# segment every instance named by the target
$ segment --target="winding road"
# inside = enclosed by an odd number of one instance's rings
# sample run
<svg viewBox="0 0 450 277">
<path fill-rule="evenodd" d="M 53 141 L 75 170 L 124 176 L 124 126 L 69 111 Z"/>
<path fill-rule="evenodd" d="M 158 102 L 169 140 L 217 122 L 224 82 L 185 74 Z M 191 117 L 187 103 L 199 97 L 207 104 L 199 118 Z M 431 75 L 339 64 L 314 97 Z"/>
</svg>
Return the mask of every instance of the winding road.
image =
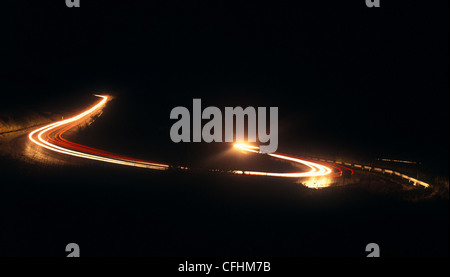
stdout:
<svg viewBox="0 0 450 277">
<path fill-rule="evenodd" d="M 109 163 L 150 169 L 157 170 L 166 170 L 171 167 L 167 164 L 137 159 L 120 155 L 106 151 L 71 142 L 64 138 L 64 134 L 71 129 L 77 126 L 88 123 L 90 119 L 99 114 L 110 99 L 110 97 L 105 95 L 94 95 L 102 99 L 91 107 L 77 115 L 67 119 L 55 122 L 37 129 L 29 133 L 28 137 L 30 141 L 45 149 L 67 155 Z M 261 154 L 285 161 L 304 166 L 310 170 L 306 171 L 284 173 L 274 172 L 250 171 L 242 170 L 231 170 L 231 174 L 292 178 L 310 178 L 315 179 L 325 177 L 342 177 L 345 171 L 350 175 L 355 174 L 353 170 L 340 164 L 306 159 L 278 153 L 274 153 L 264 154 L 259 152 L 259 147 L 241 143 L 235 143 L 234 148 L 239 151 Z M 324 187 L 329 186 L 326 184 L 320 184 L 316 181 L 309 187 Z M 417 180 L 418 183 L 427 187 L 428 184 L 421 182 Z M 184 167 L 178 167 L 182 169 L 187 169 Z"/>
</svg>

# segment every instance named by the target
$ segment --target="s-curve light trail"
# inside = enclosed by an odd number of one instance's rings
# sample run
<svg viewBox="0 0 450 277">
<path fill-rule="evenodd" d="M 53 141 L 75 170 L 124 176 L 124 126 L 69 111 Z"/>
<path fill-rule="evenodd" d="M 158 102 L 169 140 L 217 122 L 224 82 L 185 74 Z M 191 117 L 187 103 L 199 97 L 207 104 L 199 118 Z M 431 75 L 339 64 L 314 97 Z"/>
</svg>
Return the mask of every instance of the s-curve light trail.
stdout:
<svg viewBox="0 0 450 277">
<path fill-rule="evenodd" d="M 77 115 L 67 119 L 55 122 L 37 129 L 28 134 L 29 140 L 39 146 L 54 152 L 81 158 L 122 165 L 158 170 L 166 170 L 171 167 L 167 164 L 148 161 L 124 156 L 79 144 L 69 141 L 63 137 L 66 132 L 75 127 L 87 123 L 95 116 L 100 114 L 103 108 L 110 99 L 110 96 L 100 95 L 94 95 L 102 99 L 98 103 Z M 287 155 L 278 153 L 267 153 L 268 156 L 293 163 L 300 164 L 309 168 L 309 171 L 295 172 L 288 173 L 253 171 L 236 170 L 226 171 L 233 174 L 244 175 L 297 178 L 306 178 L 302 181 L 305 186 L 315 188 L 329 187 L 330 177 L 334 177 L 343 176 L 344 171 L 348 174 L 353 175 L 354 171 L 350 168 L 343 166 L 341 161 L 326 161 L 316 162 L 302 158 Z M 241 151 L 255 153 L 260 153 L 259 147 L 241 143 L 236 143 L 233 147 Z M 379 168 L 375 168 L 375 170 L 386 172 L 400 176 L 414 183 L 428 188 L 429 184 L 423 182 L 391 170 L 383 170 Z M 184 169 L 188 169 L 179 165 L 177 168 Z M 356 167 L 362 168 L 362 165 L 353 165 Z"/>
<path fill-rule="evenodd" d="M 269 172 L 251 171 L 247 171 L 235 170 L 232 172 L 236 174 L 253 175 L 263 176 L 282 177 L 298 178 L 309 177 L 316 177 L 328 175 L 332 173 L 332 169 L 328 167 L 321 164 L 316 163 L 295 157 L 288 156 L 283 154 L 275 153 L 268 153 L 269 156 L 299 164 L 302 164 L 310 168 L 310 171 L 305 172 L 289 173 L 275 173 Z M 240 150 L 256 153 L 260 153 L 259 151 L 259 147 L 245 144 L 238 143 L 233 146 Z"/>
<path fill-rule="evenodd" d="M 102 99 L 90 108 L 73 117 L 53 123 L 37 129 L 29 133 L 29 140 L 38 145 L 46 149 L 59 153 L 87 159 L 116 164 L 159 170 L 165 170 L 169 168 L 168 164 L 147 161 L 123 156 L 113 153 L 79 144 L 69 141 L 63 137 L 64 133 L 78 125 L 85 124 L 94 116 L 100 113 L 102 109 L 110 99 L 104 95 L 94 95 Z M 269 156 L 294 163 L 303 165 L 311 169 L 304 172 L 282 173 L 234 170 L 230 173 L 241 175 L 249 175 L 296 178 L 335 177 L 342 175 L 342 168 L 336 166 L 330 165 L 333 169 L 323 164 L 307 160 L 278 153 L 270 153 Z M 238 143 L 233 146 L 240 150 L 248 152 L 259 153 L 259 147 Z M 182 169 L 187 169 L 184 167 L 178 167 Z"/>
<path fill-rule="evenodd" d="M 109 96 L 99 95 L 94 95 L 103 99 L 97 103 L 97 104 L 85 111 L 71 118 L 56 122 L 37 129 L 31 132 L 28 137 L 34 143 L 49 150 L 60 153 L 77 157 L 105 162 L 110 163 L 145 168 L 160 170 L 164 170 L 169 168 L 169 165 L 165 164 L 146 161 L 123 156 L 70 142 L 62 138 L 63 133 L 72 128 L 85 122 L 92 116 L 99 112 L 105 105 L 109 99 Z"/>
<path fill-rule="evenodd" d="M 110 97 L 103 95 L 94 95 L 102 99 L 97 104 L 77 115 L 73 117 L 53 123 L 32 131 L 29 135 L 29 139 L 34 143 L 49 150 L 59 153 L 87 159 L 122 165 L 161 170 L 166 170 L 170 166 L 166 164 L 146 161 L 123 156 L 71 142 L 63 138 L 63 134 L 67 131 L 77 126 L 87 122 L 90 118 L 101 111 L 108 101 Z M 270 156 L 280 159 L 304 165 L 310 168 L 308 172 L 285 173 L 278 173 L 234 170 L 232 173 L 237 174 L 266 176 L 299 178 L 306 177 L 315 177 L 328 175 L 333 172 L 329 167 L 316 163 L 302 159 L 277 153 L 271 153 Z M 234 147 L 244 151 L 259 153 L 259 147 L 242 144 L 235 144 Z"/>
</svg>

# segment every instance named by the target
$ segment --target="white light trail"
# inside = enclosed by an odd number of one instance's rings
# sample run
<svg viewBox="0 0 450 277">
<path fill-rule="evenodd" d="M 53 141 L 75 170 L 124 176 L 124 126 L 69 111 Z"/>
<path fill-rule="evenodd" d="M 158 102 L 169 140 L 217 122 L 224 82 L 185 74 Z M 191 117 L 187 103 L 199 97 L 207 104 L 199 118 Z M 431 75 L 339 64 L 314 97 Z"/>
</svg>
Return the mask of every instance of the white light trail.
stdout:
<svg viewBox="0 0 450 277">
<path fill-rule="evenodd" d="M 31 141 L 36 144 L 52 151 L 73 156 L 94 160 L 116 164 L 162 170 L 166 170 L 169 166 L 165 164 L 155 163 L 143 161 L 138 161 L 131 159 L 101 156 L 97 154 L 93 153 L 90 154 L 65 148 L 46 141 L 43 137 L 44 135 L 61 128 L 65 127 L 89 116 L 100 110 L 105 105 L 108 100 L 108 97 L 103 95 L 94 95 L 103 99 L 101 101 L 89 109 L 74 117 L 53 123 L 32 131 L 28 136 Z M 37 138 L 34 138 L 35 134 Z"/>
<path fill-rule="evenodd" d="M 250 175 L 264 176 L 283 177 L 298 178 L 307 177 L 311 177 L 324 176 L 332 173 L 332 169 L 324 165 L 308 161 L 302 159 L 281 154 L 277 153 L 268 153 L 267 155 L 280 159 L 290 161 L 296 163 L 305 165 L 312 170 L 306 172 L 288 173 L 275 173 L 271 172 L 251 171 L 234 170 L 233 173 L 237 174 Z M 248 152 L 259 153 L 259 147 L 249 145 L 240 143 L 234 144 L 235 148 Z"/>
</svg>

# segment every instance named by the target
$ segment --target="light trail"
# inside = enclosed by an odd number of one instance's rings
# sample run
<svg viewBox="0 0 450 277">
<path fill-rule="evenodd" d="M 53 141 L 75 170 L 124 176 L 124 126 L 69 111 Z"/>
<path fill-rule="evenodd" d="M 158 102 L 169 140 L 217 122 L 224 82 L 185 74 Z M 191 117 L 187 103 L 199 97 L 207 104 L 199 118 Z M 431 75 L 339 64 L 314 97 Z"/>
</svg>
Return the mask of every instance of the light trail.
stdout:
<svg viewBox="0 0 450 277">
<path fill-rule="evenodd" d="M 310 168 L 310 171 L 305 172 L 289 173 L 275 173 L 271 172 L 251 171 L 247 171 L 237 170 L 231 171 L 235 174 L 252 175 L 264 176 L 281 177 L 297 178 L 312 177 L 324 176 L 328 175 L 332 173 L 332 169 L 328 167 L 321 164 L 316 163 L 295 157 L 288 156 L 283 154 L 275 153 L 268 153 L 267 155 L 280 159 L 304 165 Z M 256 153 L 260 153 L 259 151 L 259 147 L 249 145 L 240 143 L 236 143 L 238 144 L 234 144 L 234 147 L 240 150 Z"/>
<path fill-rule="evenodd" d="M 60 153 L 77 157 L 105 162 L 109 163 L 146 168 L 162 170 L 168 169 L 169 165 L 160 163 L 150 162 L 122 156 L 112 153 L 71 142 L 63 138 L 63 134 L 74 127 L 83 123 L 87 119 L 101 110 L 109 100 L 108 96 L 100 95 L 94 95 L 103 99 L 87 110 L 73 117 L 53 123 L 32 131 L 29 135 L 29 139 L 34 143 L 49 150 Z M 234 174 L 257 175 L 263 176 L 284 177 L 298 178 L 324 176 L 332 173 L 332 169 L 323 165 L 302 159 L 277 153 L 271 153 L 270 156 L 280 159 L 290 161 L 296 163 L 305 165 L 311 169 L 307 172 L 287 173 L 278 173 L 251 171 L 241 171 L 237 170 L 233 171 Z M 242 144 L 235 144 L 234 147 L 244 151 L 259 153 L 259 147 Z"/>
<path fill-rule="evenodd" d="M 70 142 L 61 140 L 62 134 L 66 131 L 80 124 L 91 116 L 100 111 L 104 106 L 108 100 L 108 96 L 100 95 L 94 95 L 103 99 L 89 109 L 71 118 L 63 120 L 44 126 L 29 133 L 29 140 L 38 145 L 52 151 L 64 154 L 82 158 L 116 164 L 145 168 L 160 170 L 164 170 L 169 168 L 169 165 L 160 163 L 156 163 L 117 155 L 104 151 L 80 145 Z M 53 137 L 56 132 L 56 138 L 54 139 Z"/>
<path fill-rule="evenodd" d="M 166 170 L 170 168 L 168 164 L 147 161 L 119 155 L 106 151 L 71 142 L 62 137 L 64 133 L 73 128 L 84 123 L 93 116 L 99 113 L 109 100 L 109 97 L 104 95 L 94 95 L 102 99 L 97 104 L 77 115 L 67 119 L 55 122 L 30 132 L 28 136 L 30 141 L 46 149 L 59 153 L 92 160 L 128 166 L 159 170 Z M 354 173 L 352 169 L 336 164 L 322 163 L 278 153 L 267 153 L 266 155 L 279 159 L 303 165 L 309 168 L 309 171 L 302 172 L 284 173 L 256 171 L 233 170 L 231 173 L 239 175 L 267 176 L 276 177 L 299 178 L 306 178 L 305 186 L 314 188 L 327 187 L 329 182 L 329 177 L 335 177 L 342 176 L 344 170 Z M 259 147 L 241 143 L 235 143 L 234 148 L 245 152 L 260 153 Z M 415 184 L 419 184 L 425 187 L 430 185 L 423 182 L 412 178 L 408 178 Z M 181 169 L 188 169 L 185 167 L 178 167 Z"/>
</svg>

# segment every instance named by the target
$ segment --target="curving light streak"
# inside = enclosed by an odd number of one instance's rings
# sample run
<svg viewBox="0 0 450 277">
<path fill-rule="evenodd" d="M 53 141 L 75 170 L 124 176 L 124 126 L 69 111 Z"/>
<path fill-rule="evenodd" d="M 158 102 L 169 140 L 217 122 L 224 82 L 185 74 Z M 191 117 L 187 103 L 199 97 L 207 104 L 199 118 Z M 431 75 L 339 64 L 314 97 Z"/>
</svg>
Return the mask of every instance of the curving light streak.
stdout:
<svg viewBox="0 0 450 277">
<path fill-rule="evenodd" d="M 280 159 L 290 161 L 296 163 L 305 165 L 312 170 L 306 172 L 290 173 L 274 173 L 270 172 L 250 171 L 245 171 L 237 170 L 231 171 L 235 174 L 266 176 L 281 177 L 299 178 L 306 177 L 311 177 L 324 176 L 332 173 L 332 169 L 324 165 L 305 160 L 298 158 L 285 155 L 277 153 L 268 153 L 267 155 Z M 240 143 L 234 144 L 235 148 L 248 152 L 259 153 L 259 147 L 249 145 Z"/>
<path fill-rule="evenodd" d="M 82 123 L 87 119 L 101 110 L 108 101 L 108 96 L 102 95 L 94 95 L 103 99 L 87 110 L 73 117 L 50 124 L 32 131 L 29 135 L 29 139 L 34 143 L 49 150 L 60 153 L 77 157 L 116 164 L 146 168 L 162 170 L 168 169 L 170 165 L 159 163 L 155 163 L 117 155 L 112 153 L 78 144 L 65 140 L 62 136 L 65 132 Z M 252 171 L 242 171 L 236 170 L 232 172 L 238 174 L 296 178 L 303 177 L 311 177 L 324 176 L 329 174 L 333 171 L 324 165 L 277 153 L 271 153 L 270 156 L 281 159 L 305 165 L 311 169 L 309 172 L 289 173 L 276 173 Z M 235 144 L 234 147 L 249 152 L 259 153 L 259 147 L 242 144 Z"/>
<path fill-rule="evenodd" d="M 29 133 L 29 140 L 38 145 L 52 151 L 67 155 L 110 163 L 159 170 L 165 170 L 169 168 L 169 165 L 161 163 L 151 162 L 123 156 L 71 142 L 61 137 L 64 133 L 72 128 L 85 122 L 92 116 L 100 112 L 110 98 L 108 96 L 100 95 L 94 95 L 103 99 L 87 110 L 73 117 L 53 123 L 37 129 Z M 277 177 L 287 177 L 294 178 L 313 177 L 311 180 L 311 185 L 305 184 L 309 187 L 326 187 L 328 184 L 314 177 L 333 177 L 342 176 L 342 169 L 349 170 L 353 175 L 353 170 L 340 165 L 329 165 L 339 172 L 333 172 L 333 170 L 325 165 L 308 160 L 277 153 L 269 153 L 268 155 L 280 159 L 304 165 L 310 168 L 308 172 L 286 173 L 280 173 L 253 171 L 232 170 L 231 173 L 242 175 L 270 176 Z M 255 153 L 260 153 L 259 147 L 240 143 L 236 143 L 234 147 L 243 151 Z M 414 183 L 428 188 L 428 184 L 413 178 L 405 176 Z M 178 167 L 181 169 L 188 169 L 185 167 Z"/>
<path fill-rule="evenodd" d="M 50 124 L 32 131 L 29 135 L 29 139 L 34 143 L 49 150 L 60 153 L 77 157 L 116 164 L 161 170 L 169 169 L 169 165 L 145 161 L 116 155 L 116 154 L 78 144 L 65 140 L 62 136 L 65 132 L 82 123 L 91 116 L 100 111 L 108 101 L 108 96 L 102 95 L 94 95 L 103 99 L 87 110 L 73 117 Z M 309 161 L 276 153 L 271 153 L 270 156 L 281 159 L 305 165 L 310 168 L 311 171 L 294 173 L 278 173 L 251 171 L 242 171 L 236 170 L 232 172 L 238 174 L 296 178 L 303 177 L 313 177 L 329 175 L 332 171 L 329 167 Z M 234 147 L 244 151 L 259 153 L 259 147 L 242 144 L 235 144 Z"/>
<path fill-rule="evenodd" d="M 62 133 L 83 122 L 80 120 L 86 119 L 90 116 L 101 110 L 108 100 L 108 96 L 100 95 L 94 95 L 103 99 L 101 101 L 89 109 L 71 118 L 53 123 L 32 131 L 28 136 L 31 141 L 36 144 L 52 151 L 73 156 L 110 163 L 151 169 L 164 170 L 169 168 L 169 166 L 165 164 L 149 162 L 110 154 L 109 156 L 104 154 L 108 152 L 86 147 L 84 148 L 86 152 L 77 151 L 56 145 L 57 140 L 51 140 L 51 134 L 59 130 L 58 137 L 61 137 Z M 63 145 L 76 145 L 73 143 L 66 143 Z M 56 143 L 48 142 L 51 141 Z"/>
</svg>

